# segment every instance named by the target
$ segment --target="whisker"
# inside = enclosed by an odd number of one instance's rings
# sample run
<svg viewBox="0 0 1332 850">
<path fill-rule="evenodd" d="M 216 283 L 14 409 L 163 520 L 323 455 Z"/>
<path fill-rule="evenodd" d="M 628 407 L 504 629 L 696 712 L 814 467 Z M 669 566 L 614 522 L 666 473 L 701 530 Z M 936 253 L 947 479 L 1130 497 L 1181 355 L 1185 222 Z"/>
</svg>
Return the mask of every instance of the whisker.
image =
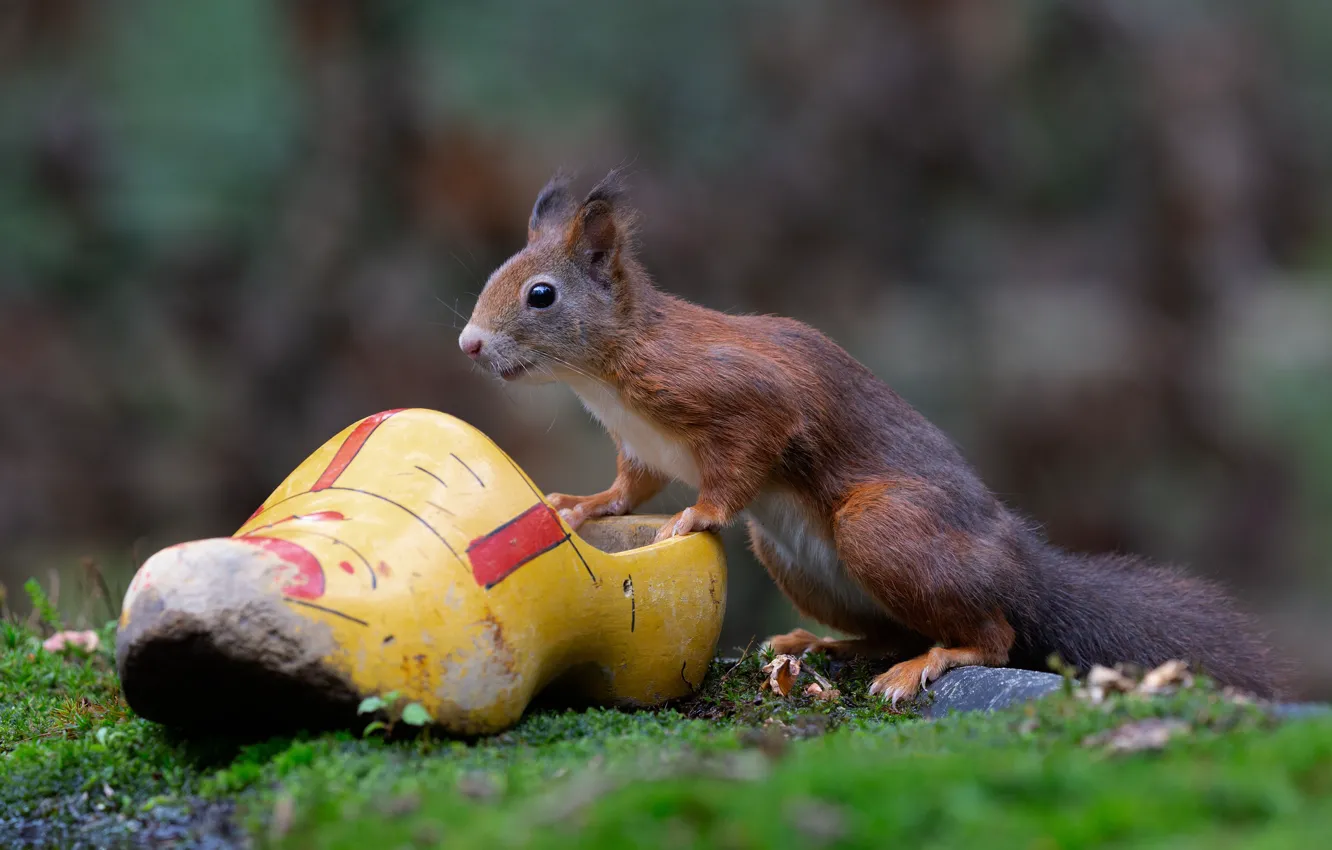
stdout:
<svg viewBox="0 0 1332 850">
<path fill-rule="evenodd" d="M 550 376 L 551 380 L 554 382 L 558 382 L 558 377 L 554 371 L 547 364 L 541 363 L 537 363 L 536 365 L 541 371 Z"/>
<path fill-rule="evenodd" d="M 470 274 L 473 270 L 451 250 L 446 252 L 456 261 Z"/>
<path fill-rule="evenodd" d="M 539 356 L 556 362 L 589 379 L 599 383 L 606 384 L 604 380 L 556 356 L 541 352 L 534 352 Z M 551 370 L 553 377 L 555 371 Z"/>
<path fill-rule="evenodd" d="M 449 305 L 449 304 L 437 295 L 433 295 L 433 297 L 442 305 L 453 312 L 457 317 L 463 319 L 465 323 L 470 318 L 464 315 L 454 306 Z"/>
</svg>

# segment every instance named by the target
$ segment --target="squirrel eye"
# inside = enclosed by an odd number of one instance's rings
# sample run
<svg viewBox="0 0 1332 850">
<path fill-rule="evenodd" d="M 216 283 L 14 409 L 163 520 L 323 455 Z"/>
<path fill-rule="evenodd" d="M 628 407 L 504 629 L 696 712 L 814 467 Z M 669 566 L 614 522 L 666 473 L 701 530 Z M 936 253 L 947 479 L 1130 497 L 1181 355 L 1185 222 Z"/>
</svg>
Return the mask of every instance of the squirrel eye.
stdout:
<svg viewBox="0 0 1332 850">
<path fill-rule="evenodd" d="M 537 283 L 530 288 L 527 295 L 527 305 L 536 309 L 544 309 L 549 307 L 555 302 L 556 296 L 556 292 L 554 287 L 546 283 Z"/>
</svg>

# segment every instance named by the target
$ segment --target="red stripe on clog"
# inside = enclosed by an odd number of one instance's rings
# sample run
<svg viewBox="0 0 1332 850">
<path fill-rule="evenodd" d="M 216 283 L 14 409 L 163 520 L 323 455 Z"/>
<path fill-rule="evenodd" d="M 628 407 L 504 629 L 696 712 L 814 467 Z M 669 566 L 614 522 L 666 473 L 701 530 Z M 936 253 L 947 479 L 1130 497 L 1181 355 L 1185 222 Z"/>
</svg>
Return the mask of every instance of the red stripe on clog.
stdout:
<svg viewBox="0 0 1332 850">
<path fill-rule="evenodd" d="M 488 588 L 494 585 L 524 564 L 565 541 L 567 536 L 554 511 L 544 503 L 539 503 L 493 531 L 472 541 L 467 548 L 475 581 Z"/>
<path fill-rule="evenodd" d="M 356 456 L 374 431 L 386 420 L 403 409 L 394 409 L 375 414 L 361 421 L 338 449 L 333 459 L 311 488 L 310 493 L 331 487 Z"/>
<path fill-rule="evenodd" d="M 320 598 L 325 593 L 325 576 L 321 565 L 317 558 L 305 548 L 289 540 L 258 535 L 248 535 L 234 539 L 250 543 L 271 552 L 296 569 L 296 573 L 288 578 L 281 587 L 282 592 L 288 596 L 307 600 Z"/>
</svg>

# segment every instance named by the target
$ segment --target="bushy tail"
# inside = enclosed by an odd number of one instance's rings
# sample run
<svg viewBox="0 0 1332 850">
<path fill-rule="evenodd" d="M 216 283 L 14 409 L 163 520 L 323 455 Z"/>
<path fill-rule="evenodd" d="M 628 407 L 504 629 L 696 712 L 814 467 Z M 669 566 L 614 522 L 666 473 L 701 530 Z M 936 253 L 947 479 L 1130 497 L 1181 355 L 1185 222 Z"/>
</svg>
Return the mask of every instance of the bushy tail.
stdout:
<svg viewBox="0 0 1332 850">
<path fill-rule="evenodd" d="M 1034 542 L 1029 553 L 1035 585 L 1017 616 L 1018 643 L 1014 663 L 1039 667 L 1052 652 L 1084 671 L 1097 663 L 1108 666 L 1122 661 L 1149 667 L 1177 658 L 1218 682 L 1264 697 L 1275 695 L 1281 675 L 1250 618 L 1238 611 L 1225 593 L 1208 582 L 1136 558 L 1116 555 L 1083 556 Z"/>
</svg>

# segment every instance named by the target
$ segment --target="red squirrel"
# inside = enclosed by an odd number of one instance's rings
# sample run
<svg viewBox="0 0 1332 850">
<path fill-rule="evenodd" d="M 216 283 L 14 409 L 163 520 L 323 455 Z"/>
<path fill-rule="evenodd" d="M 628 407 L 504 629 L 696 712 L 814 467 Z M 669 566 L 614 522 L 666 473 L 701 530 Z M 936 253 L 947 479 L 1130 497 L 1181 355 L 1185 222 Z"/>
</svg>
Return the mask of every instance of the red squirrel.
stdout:
<svg viewBox="0 0 1332 850">
<path fill-rule="evenodd" d="M 1044 668 L 1052 653 L 1079 669 L 1124 662 L 1150 666 L 1178 657 L 1220 682 L 1265 697 L 1276 690 L 1267 651 L 1223 593 L 1208 583 L 1122 555 L 1075 555 L 1048 544 L 1038 529 L 992 496 L 949 438 L 842 348 L 813 328 L 786 317 L 723 314 L 666 294 L 655 286 L 633 251 L 635 212 L 627 206 L 621 177 L 613 171 L 578 202 L 567 178 L 558 174 L 538 195 L 528 223 L 527 245 L 492 273 L 458 342 L 464 353 L 505 381 L 566 382 L 615 440 L 618 472 L 609 489 L 591 496 L 549 495 L 549 501 L 573 529 L 590 518 L 628 514 L 676 478 L 698 489 L 697 501 L 663 525 L 657 539 L 719 528 L 745 512 L 753 552 L 798 611 L 855 639 L 819 638 L 802 629 L 771 639 L 777 652 L 798 654 L 808 650 L 906 658 L 872 680 L 870 692 L 897 703 L 955 666 L 978 665 Z"/>
</svg>

